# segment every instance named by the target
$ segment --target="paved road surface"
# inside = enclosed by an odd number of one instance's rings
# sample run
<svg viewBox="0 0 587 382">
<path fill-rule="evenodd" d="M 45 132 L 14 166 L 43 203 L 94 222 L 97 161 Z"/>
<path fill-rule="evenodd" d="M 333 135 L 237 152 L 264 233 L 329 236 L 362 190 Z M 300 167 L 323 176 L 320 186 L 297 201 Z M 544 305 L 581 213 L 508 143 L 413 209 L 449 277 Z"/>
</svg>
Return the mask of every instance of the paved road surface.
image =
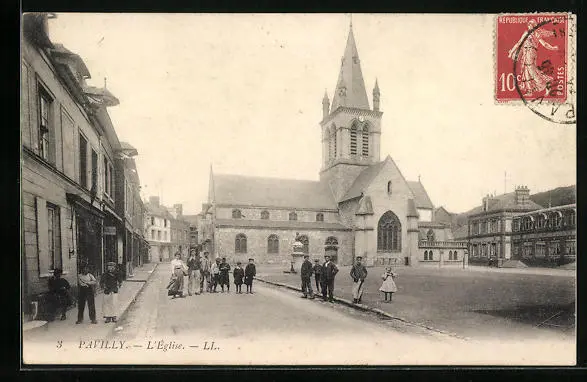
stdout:
<svg viewBox="0 0 587 382">
<path fill-rule="evenodd" d="M 532 345 L 531 341 L 510 344 L 499 341 L 481 343 L 461 340 L 396 322 L 382 321 L 368 315 L 340 305 L 302 299 L 296 293 L 257 284 L 253 295 L 229 293 L 208 294 L 172 299 L 166 295 L 165 287 L 169 279 L 168 268 L 164 265 L 159 267 L 114 335 L 109 340 L 109 346 L 123 349 L 85 349 L 92 338 L 88 337 L 82 346 L 76 343 L 60 350 L 62 356 L 80 363 L 186 364 L 364 364 L 502 364 L 506 363 L 527 364 L 560 363 L 563 358 L 568 365 L 574 355 L 574 347 L 569 348 L 568 343 L 549 343 L 548 357 L 528 350 Z M 45 354 L 50 358 L 56 354 Z"/>
</svg>

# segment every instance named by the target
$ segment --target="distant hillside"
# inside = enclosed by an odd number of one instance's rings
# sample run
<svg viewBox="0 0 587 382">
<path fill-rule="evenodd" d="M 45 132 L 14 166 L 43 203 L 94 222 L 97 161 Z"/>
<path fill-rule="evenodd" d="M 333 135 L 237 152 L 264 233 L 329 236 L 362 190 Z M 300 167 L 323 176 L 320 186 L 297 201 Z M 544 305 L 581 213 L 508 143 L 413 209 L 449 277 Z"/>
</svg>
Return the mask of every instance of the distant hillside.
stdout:
<svg viewBox="0 0 587 382">
<path fill-rule="evenodd" d="M 563 205 L 576 203 L 576 185 L 571 185 L 573 186 L 560 187 L 547 191 L 534 194 L 530 196 L 530 199 L 536 203 L 546 208 L 549 206 L 549 200 L 552 207 Z M 466 225 L 468 217 L 471 213 L 472 209 L 464 213 L 456 214 L 455 223 L 456 228 Z"/>
<path fill-rule="evenodd" d="M 576 185 L 571 185 L 573 186 L 561 187 L 547 191 L 535 194 L 530 196 L 530 199 L 536 203 L 544 207 L 549 207 L 549 201 L 552 207 L 576 203 Z"/>
</svg>

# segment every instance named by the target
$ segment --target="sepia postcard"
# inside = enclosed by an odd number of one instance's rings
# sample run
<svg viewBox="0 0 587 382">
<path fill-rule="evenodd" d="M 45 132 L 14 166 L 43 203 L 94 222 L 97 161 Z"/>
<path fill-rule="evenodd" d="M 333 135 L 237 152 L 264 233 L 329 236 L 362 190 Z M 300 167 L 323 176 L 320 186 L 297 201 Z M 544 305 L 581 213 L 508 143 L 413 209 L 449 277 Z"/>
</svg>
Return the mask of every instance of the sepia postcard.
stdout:
<svg viewBox="0 0 587 382">
<path fill-rule="evenodd" d="M 446 365 L 552 366 L 576 364 L 576 49 L 576 17 L 572 13 L 539 11 L 532 13 L 472 14 L 272 14 L 22 13 L 21 26 L 21 334 L 22 366 L 45 365 Z"/>
</svg>

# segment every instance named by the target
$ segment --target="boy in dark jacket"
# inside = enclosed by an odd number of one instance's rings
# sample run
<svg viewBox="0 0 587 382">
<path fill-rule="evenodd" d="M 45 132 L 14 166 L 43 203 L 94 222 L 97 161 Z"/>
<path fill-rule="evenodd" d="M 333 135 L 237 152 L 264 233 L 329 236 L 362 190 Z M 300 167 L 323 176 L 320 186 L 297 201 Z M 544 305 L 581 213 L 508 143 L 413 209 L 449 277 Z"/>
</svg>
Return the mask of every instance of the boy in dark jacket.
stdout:
<svg viewBox="0 0 587 382">
<path fill-rule="evenodd" d="M 243 279 L 245 274 L 244 271 L 241 266 L 241 262 L 239 261 L 234 269 L 233 274 L 234 282 L 236 286 L 236 291 L 237 295 L 242 293 L 241 287 L 242 289 Z"/>
<path fill-rule="evenodd" d="M 63 271 L 59 268 L 54 268 L 53 275 L 48 281 L 49 294 L 52 306 L 50 320 L 54 319 L 55 312 L 61 313 L 60 320 L 66 320 L 66 312 L 70 302 L 70 294 L 69 296 L 70 286 L 69 282 L 61 277 Z"/>
<path fill-rule="evenodd" d="M 222 292 L 224 292 L 224 286 L 226 286 L 227 290 L 228 293 L 230 289 L 229 275 L 229 272 L 231 268 L 229 264 L 226 262 L 226 258 L 224 257 L 223 257 L 219 267 L 220 274 L 219 275 Z"/>
<path fill-rule="evenodd" d="M 253 279 L 256 275 L 256 269 L 253 258 L 249 258 L 249 262 L 245 268 L 245 283 L 247 286 L 246 294 L 247 293 L 253 294 L 252 285 L 253 287 Z"/>
</svg>

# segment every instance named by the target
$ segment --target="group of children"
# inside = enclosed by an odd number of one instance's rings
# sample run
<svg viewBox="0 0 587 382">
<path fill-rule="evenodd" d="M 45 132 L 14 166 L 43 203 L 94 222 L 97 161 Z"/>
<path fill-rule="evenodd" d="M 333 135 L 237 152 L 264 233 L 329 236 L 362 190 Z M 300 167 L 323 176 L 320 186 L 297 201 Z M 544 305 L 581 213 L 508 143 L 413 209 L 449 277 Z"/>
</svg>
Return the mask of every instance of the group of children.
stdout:
<svg viewBox="0 0 587 382">
<path fill-rule="evenodd" d="M 233 282 L 234 282 L 237 294 L 242 294 L 242 288 L 243 282 L 246 286 L 246 294 L 253 294 L 253 280 L 256 275 L 256 268 L 253 258 L 249 258 L 246 266 L 243 270 L 241 261 L 237 261 L 235 268 L 233 270 Z M 210 287 L 210 293 L 216 293 L 217 286 L 220 285 L 222 294 L 226 285 L 227 292 L 230 292 L 230 280 L 229 273 L 231 268 L 225 257 L 222 258 L 217 258 L 215 263 L 212 264 L 212 283 Z"/>
<path fill-rule="evenodd" d="M 98 284 L 103 289 L 103 299 L 102 312 L 106 323 L 117 321 L 117 300 L 119 288 L 121 287 L 122 281 L 119 273 L 116 269 L 116 263 L 112 262 L 108 262 L 106 271 L 100 278 L 99 283 L 95 276 L 89 272 L 89 267 L 85 264 L 80 265 L 80 272 L 78 275 L 78 294 L 77 298 L 78 316 L 76 324 L 82 324 L 86 304 L 87 304 L 90 318 L 92 324 L 97 324 L 95 304 L 95 289 Z M 52 307 L 49 319 L 53 319 L 56 313 L 60 313 L 60 319 L 65 321 L 67 309 L 73 299 L 70 293 L 71 287 L 68 281 L 62 277 L 62 269 L 54 269 L 53 275 L 48 282 L 50 299 Z"/>
</svg>

